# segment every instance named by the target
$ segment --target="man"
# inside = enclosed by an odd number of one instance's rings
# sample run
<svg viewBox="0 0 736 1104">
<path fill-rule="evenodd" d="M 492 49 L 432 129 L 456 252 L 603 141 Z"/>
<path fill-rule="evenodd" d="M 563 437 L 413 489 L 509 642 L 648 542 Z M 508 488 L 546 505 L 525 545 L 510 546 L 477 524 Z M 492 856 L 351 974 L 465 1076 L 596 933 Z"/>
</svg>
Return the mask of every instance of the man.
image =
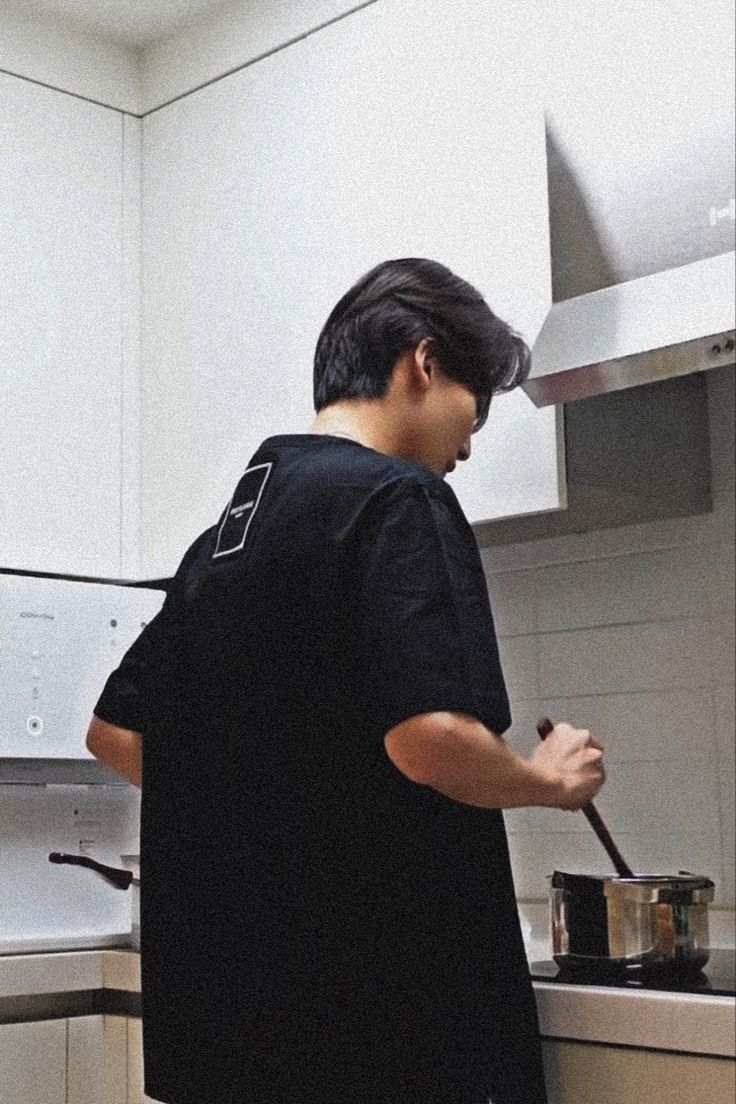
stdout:
<svg viewBox="0 0 736 1104">
<path fill-rule="evenodd" d="M 469 285 L 435 262 L 407 258 L 378 265 L 335 306 L 318 341 L 314 373 L 316 419 L 309 434 L 270 437 L 256 451 L 218 523 L 198 537 L 181 562 L 161 612 L 139 637 L 105 687 L 89 731 L 89 749 L 134 783 L 141 784 L 142 984 L 146 1093 L 172 1104 L 540 1104 L 545 1098 L 533 999 L 522 943 L 500 808 L 528 805 L 580 808 L 604 782 L 600 747 L 590 733 L 559 724 L 529 760 L 516 755 L 501 738 L 511 722 L 483 572 L 474 536 L 443 476 L 471 453 L 471 435 L 485 422 L 493 392 L 517 385 L 528 369 L 528 350 Z"/>
</svg>

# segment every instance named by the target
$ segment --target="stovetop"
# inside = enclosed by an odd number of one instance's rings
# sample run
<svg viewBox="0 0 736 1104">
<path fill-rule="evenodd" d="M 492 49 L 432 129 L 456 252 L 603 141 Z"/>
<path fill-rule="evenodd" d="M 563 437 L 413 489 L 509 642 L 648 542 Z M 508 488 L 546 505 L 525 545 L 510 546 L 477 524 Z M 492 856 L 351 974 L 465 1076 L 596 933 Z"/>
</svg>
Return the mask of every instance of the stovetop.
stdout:
<svg viewBox="0 0 736 1104">
<path fill-rule="evenodd" d="M 530 968 L 532 979 L 538 981 L 553 981 L 566 984 L 591 985 L 632 989 L 651 989 L 663 991 L 733 996 L 736 992 L 736 951 L 732 949 L 712 949 L 708 961 L 702 970 L 645 970 L 638 968 L 621 969 L 581 967 L 561 967 L 553 961 L 540 961 L 531 963 Z"/>
</svg>

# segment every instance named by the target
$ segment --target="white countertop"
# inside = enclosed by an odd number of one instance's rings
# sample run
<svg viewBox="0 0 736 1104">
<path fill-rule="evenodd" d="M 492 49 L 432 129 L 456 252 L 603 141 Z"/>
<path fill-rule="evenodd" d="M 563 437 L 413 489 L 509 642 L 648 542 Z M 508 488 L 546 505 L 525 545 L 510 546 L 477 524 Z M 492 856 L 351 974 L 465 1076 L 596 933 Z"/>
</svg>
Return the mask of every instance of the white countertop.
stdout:
<svg viewBox="0 0 736 1104">
<path fill-rule="evenodd" d="M 720 995 L 680 993 L 534 981 L 534 987 L 542 1036 L 736 1058 L 736 998 Z"/>
<path fill-rule="evenodd" d="M 736 1000 L 723 996 L 620 989 L 591 986 L 573 986 L 551 982 L 534 982 L 542 1036 L 731 1057 L 736 1056 Z M 134 992 L 140 991 L 140 958 L 135 951 L 100 949 L 0 955 L 0 997 L 25 996 L 106 988 Z"/>
</svg>

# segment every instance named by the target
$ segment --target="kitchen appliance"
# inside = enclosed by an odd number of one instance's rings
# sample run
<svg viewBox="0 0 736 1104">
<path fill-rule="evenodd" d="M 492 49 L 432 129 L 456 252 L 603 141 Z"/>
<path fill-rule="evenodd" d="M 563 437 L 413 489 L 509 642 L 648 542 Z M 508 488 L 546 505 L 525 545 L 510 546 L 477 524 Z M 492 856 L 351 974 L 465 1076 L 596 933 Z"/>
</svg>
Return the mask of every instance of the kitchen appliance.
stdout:
<svg viewBox="0 0 736 1104">
<path fill-rule="evenodd" d="M 573 874 L 555 871 L 550 878 L 550 915 L 553 956 L 558 965 L 569 968 L 616 970 L 698 970 L 707 962 L 710 951 L 707 907 L 714 897 L 714 883 L 709 878 L 685 873 L 676 875 L 636 874 L 629 878 L 612 875 Z"/>
<path fill-rule="evenodd" d="M 734 303 L 736 299 L 735 256 L 732 251 L 660 273 L 653 274 L 553 304 L 533 349 L 532 372 L 523 387 L 538 407 L 581 399 L 735 363 L 736 335 L 734 328 Z"/>
<path fill-rule="evenodd" d="M 0 572 L 0 782 L 122 782 L 95 759 L 85 746 L 86 732 L 95 703 L 110 672 L 118 665 L 124 653 L 161 607 L 166 593 L 160 589 Z"/>
<path fill-rule="evenodd" d="M 139 895 L 140 879 L 138 855 L 121 855 L 121 860 L 127 868 L 117 868 L 99 862 L 89 856 L 59 852 L 51 852 L 48 857 L 50 863 L 72 865 L 89 869 L 100 875 L 113 887 L 120 890 L 131 889 L 131 914 L 130 945 L 136 949 L 140 949 L 140 904 Z"/>
<path fill-rule="evenodd" d="M 734 997 L 736 993 L 736 951 L 732 948 L 713 948 L 707 963 L 701 969 L 681 970 L 648 970 L 637 969 L 625 970 L 615 969 L 607 970 L 597 965 L 589 970 L 579 967 L 571 968 L 548 959 L 530 962 L 530 975 L 534 981 L 554 982 L 572 986 L 587 986 L 716 995 Z"/>
<path fill-rule="evenodd" d="M 535 405 L 563 403 L 734 363 L 736 314 L 734 234 L 734 6 L 731 0 L 712 0 L 691 19 L 688 0 L 671 0 L 668 20 L 658 19 L 651 4 L 579 4 L 574 0 L 558 0 L 547 28 L 547 56 L 566 60 L 549 68 L 545 99 L 553 304 L 534 345 L 531 376 L 524 386 Z"/>
</svg>

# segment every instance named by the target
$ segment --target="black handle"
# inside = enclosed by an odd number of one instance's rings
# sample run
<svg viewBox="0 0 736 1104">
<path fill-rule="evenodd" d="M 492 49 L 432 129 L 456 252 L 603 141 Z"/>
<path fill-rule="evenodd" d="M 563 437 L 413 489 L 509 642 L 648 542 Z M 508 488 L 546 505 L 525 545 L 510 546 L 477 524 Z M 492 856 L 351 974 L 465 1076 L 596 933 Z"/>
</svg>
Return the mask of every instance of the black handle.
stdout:
<svg viewBox="0 0 736 1104">
<path fill-rule="evenodd" d="M 608 829 L 593 803 L 591 801 L 581 808 L 609 856 L 619 876 L 626 878 L 634 878 L 634 873 L 626 862 L 614 841 Z M 542 741 L 553 731 L 554 725 L 550 719 L 546 717 L 539 720 L 536 727 Z"/>
<path fill-rule="evenodd" d="M 74 865 L 88 868 L 99 874 L 115 887 L 124 890 L 128 889 L 133 879 L 133 872 L 124 869 L 112 867 L 101 863 L 87 856 L 56 852 L 51 852 L 48 857 L 50 863 Z"/>
</svg>

